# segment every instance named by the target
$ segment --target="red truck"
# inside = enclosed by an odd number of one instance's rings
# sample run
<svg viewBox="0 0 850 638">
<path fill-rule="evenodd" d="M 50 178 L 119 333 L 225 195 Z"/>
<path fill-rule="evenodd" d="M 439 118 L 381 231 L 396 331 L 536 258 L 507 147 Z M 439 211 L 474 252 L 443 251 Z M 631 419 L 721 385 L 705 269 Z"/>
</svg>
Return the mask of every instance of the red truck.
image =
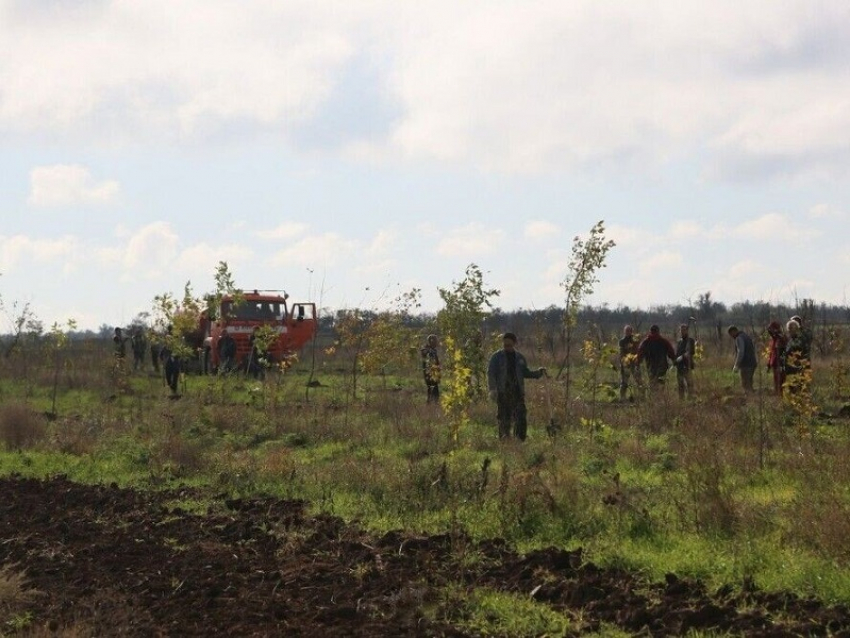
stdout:
<svg viewBox="0 0 850 638">
<path fill-rule="evenodd" d="M 251 352 L 250 337 L 256 327 L 270 326 L 278 333 L 278 337 L 270 346 L 267 353 L 272 362 L 278 362 L 301 349 L 305 344 L 313 339 L 317 329 L 316 304 L 309 302 L 288 303 L 288 295 L 281 291 L 262 291 L 254 290 L 240 294 L 235 302 L 233 296 L 225 295 L 218 306 L 203 312 L 200 317 L 199 336 L 203 334 L 203 367 L 205 372 L 217 371 L 219 364 L 218 342 L 225 328 L 236 342 L 236 366 L 245 368 Z"/>
</svg>

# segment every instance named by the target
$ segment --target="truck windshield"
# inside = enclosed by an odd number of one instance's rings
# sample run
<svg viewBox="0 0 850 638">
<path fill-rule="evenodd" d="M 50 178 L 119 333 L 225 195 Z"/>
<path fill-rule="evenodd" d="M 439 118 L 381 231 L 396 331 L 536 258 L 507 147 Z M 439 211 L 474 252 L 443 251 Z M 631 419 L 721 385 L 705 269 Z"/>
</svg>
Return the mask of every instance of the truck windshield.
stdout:
<svg viewBox="0 0 850 638">
<path fill-rule="evenodd" d="M 228 320 L 257 321 L 282 320 L 285 312 L 285 306 L 279 301 L 260 301 L 246 300 L 234 306 L 232 302 L 226 301 L 222 303 L 222 317 Z"/>
</svg>

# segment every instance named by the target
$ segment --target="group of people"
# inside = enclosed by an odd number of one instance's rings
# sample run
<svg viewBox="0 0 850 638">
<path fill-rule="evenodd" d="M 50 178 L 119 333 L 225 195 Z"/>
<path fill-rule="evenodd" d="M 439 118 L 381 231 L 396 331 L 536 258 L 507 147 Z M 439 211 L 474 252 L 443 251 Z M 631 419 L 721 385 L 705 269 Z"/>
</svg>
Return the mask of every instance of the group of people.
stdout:
<svg viewBox="0 0 850 638">
<path fill-rule="evenodd" d="M 653 323 L 648 334 L 643 340 L 637 340 L 632 326 L 626 325 L 619 343 L 620 383 L 620 398 L 625 401 L 631 382 L 641 393 L 645 387 L 642 376 L 642 364 L 646 367 L 649 391 L 663 385 L 668 370 L 675 366 L 678 392 L 681 398 L 692 395 L 693 391 L 692 372 L 695 366 L 696 341 L 689 335 L 689 325 L 684 323 L 680 325 L 680 337 L 675 346 L 660 334 L 659 326 Z M 781 395 L 786 391 L 797 392 L 806 382 L 802 373 L 811 368 L 811 333 L 803 327 L 803 320 L 798 316 L 792 316 L 786 324 L 786 334 L 778 321 L 771 321 L 766 330 L 771 339 L 767 364 L 768 371 L 772 373 L 775 394 Z M 734 325 L 729 325 L 727 333 L 734 343 L 734 355 L 733 372 L 740 376 L 741 385 L 745 392 L 753 392 L 755 371 L 758 367 L 758 357 L 752 337 Z"/>
<path fill-rule="evenodd" d="M 144 330 L 141 326 L 133 326 L 131 337 L 127 337 L 121 327 L 114 327 L 113 344 L 113 351 L 116 367 L 123 369 L 129 342 L 133 357 L 133 370 L 138 371 L 144 369 L 144 361 L 148 351 L 148 340 Z M 157 374 L 160 369 L 160 363 L 163 364 L 166 383 L 172 392 L 172 396 L 178 396 L 178 387 L 181 363 L 179 358 L 171 346 L 169 337 L 172 333 L 172 326 L 168 325 L 165 338 L 151 341 L 149 350 L 153 367 Z"/>
<path fill-rule="evenodd" d="M 690 324 L 682 323 L 679 327 L 679 337 L 675 344 L 663 336 L 657 324 L 650 325 L 649 333 L 640 340 L 631 325 L 626 325 L 619 343 L 620 399 L 626 401 L 631 384 L 642 394 L 647 389 L 651 392 L 662 388 L 668 371 L 675 368 L 678 394 L 680 398 L 692 397 L 694 390 L 693 373 L 696 361 L 697 343 L 690 333 Z M 499 437 L 525 440 L 527 433 L 527 411 L 525 403 L 524 379 L 540 379 L 546 372 L 545 368 L 530 369 L 524 355 L 516 350 L 517 335 L 507 331 L 502 337 L 502 347 L 491 355 L 487 369 L 489 396 L 496 402 Z M 772 373 L 775 393 L 796 392 L 805 384 L 803 373 L 811 368 L 811 335 L 798 315 L 789 319 L 783 332 L 780 322 L 772 321 L 767 328 L 770 341 L 767 369 Z M 752 337 L 733 324 L 726 330 L 734 345 L 733 372 L 740 376 L 741 385 L 745 392 L 753 392 L 755 372 L 758 366 L 758 357 Z M 420 351 L 422 370 L 426 386 L 428 403 L 439 403 L 440 367 L 437 335 L 430 334 Z M 648 384 L 643 379 L 644 367 L 648 378 Z"/>
<path fill-rule="evenodd" d="M 172 337 L 173 329 L 169 324 L 164 335 L 150 341 L 143 327 L 135 326 L 131 328 L 131 336 L 127 337 L 122 327 L 115 327 L 113 338 L 113 355 L 117 367 L 124 369 L 127 356 L 128 344 L 133 356 L 133 371 L 144 370 L 148 347 L 155 374 L 159 374 L 161 367 L 164 368 L 164 379 L 173 396 L 178 396 L 180 374 L 184 367 L 180 356 L 175 350 Z M 237 343 L 231 334 L 225 328 L 216 345 L 219 363 L 218 373 L 228 374 L 240 368 L 237 359 Z M 245 372 L 255 378 L 263 378 L 268 356 L 259 337 L 259 327 L 250 337 L 250 354 L 243 364 Z"/>
<path fill-rule="evenodd" d="M 674 346 L 670 341 L 661 335 L 659 325 L 653 324 L 650 328 L 649 333 L 642 341 L 637 338 L 631 325 L 625 325 L 622 338 L 619 340 L 620 394 L 621 401 L 627 398 L 631 381 L 641 393 L 645 387 L 643 380 L 642 365 L 646 367 L 650 390 L 660 387 L 664 382 L 668 369 L 675 367 L 678 393 L 680 397 L 690 396 L 693 392 L 693 383 L 692 372 L 695 366 L 696 342 L 690 335 L 689 325 L 682 323 L 679 329 L 680 337 Z"/>
<path fill-rule="evenodd" d="M 811 358 L 812 334 L 804 325 L 802 319 L 798 316 L 793 316 L 786 324 L 784 334 L 780 324 L 774 321 L 769 324 L 767 331 L 771 339 L 769 348 L 768 369 L 773 372 L 774 389 L 775 393 L 781 395 L 786 389 L 792 393 L 798 392 L 808 383 L 807 374 L 811 369 Z"/>
</svg>

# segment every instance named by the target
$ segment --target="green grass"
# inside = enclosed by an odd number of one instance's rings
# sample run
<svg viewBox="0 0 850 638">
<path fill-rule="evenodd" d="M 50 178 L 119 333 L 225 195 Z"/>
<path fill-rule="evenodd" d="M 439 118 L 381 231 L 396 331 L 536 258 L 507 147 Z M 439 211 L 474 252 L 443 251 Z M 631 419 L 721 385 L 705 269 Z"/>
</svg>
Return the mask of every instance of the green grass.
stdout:
<svg viewBox="0 0 850 638">
<path fill-rule="evenodd" d="M 467 592 L 459 587 L 451 587 L 444 592 L 453 609 L 452 622 L 460 629 L 468 631 L 476 635 L 528 637 L 535 636 L 564 636 L 578 627 L 568 616 L 552 610 L 549 606 L 537 603 L 528 596 L 504 593 L 485 588 L 477 588 Z"/>
<path fill-rule="evenodd" d="M 850 437 L 845 423 L 816 422 L 804 437 L 774 397 L 741 408 L 712 401 L 711 374 L 699 377 L 703 394 L 696 404 L 633 405 L 601 404 L 594 409 L 597 427 L 588 427 L 589 406 L 574 402 L 569 417 L 553 397 L 564 431 L 553 440 L 543 433 L 548 414 L 540 388 L 529 382 L 530 433 L 526 444 L 497 440 L 493 404 L 472 405 L 471 421 L 455 444 L 444 416 L 424 405 L 424 390 L 414 377 L 387 378 L 389 391 L 383 391 L 384 379 L 362 376 L 356 400 L 347 395 L 348 376 L 322 373 L 322 383 L 305 402 L 302 371 L 262 384 L 247 380 L 188 377 L 185 397 L 170 402 L 159 378 L 131 375 L 129 392 L 115 392 L 103 371 L 93 370 L 89 383 L 60 384 L 55 421 L 40 422 L 43 432 L 23 448 L 0 450 L 0 473 L 39 477 L 64 474 L 80 482 L 111 483 L 148 489 L 186 485 L 237 496 L 267 495 L 307 499 L 315 511 L 329 512 L 381 532 L 398 528 L 435 534 L 460 528 L 476 539 L 503 537 L 521 552 L 551 545 L 571 550 L 581 545 L 595 562 L 629 567 L 657 580 L 668 572 L 700 578 L 713 586 L 750 578 L 765 589 L 785 589 L 850 603 L 850 561 L 844 539 L 850 537 L 850 523 L 834 513 L 850 507 L 850 469 L 845 469 Z M 565 618 L 540 617 L 534 602 L 516 618 L 502 618 L 493 610 L 506 602 L 490 595 L 471 599 L 473 607 L 489 610 L 473 622 L 492 622 L 492 632 L 563 631 Z M 0 401 L 23 401 L 37 421 L 50 406 L 50 389 L 43 381 L 0 378 Z M 210 503 L 195 494 L 172 505 L 201 515 Z M 768 434 L 768 445 L 760 449 L 760 428 Z M 13 413 L 0 402 L 0 435 L 4 413 Z M 721 377 L 715 394 L 728 393 Z"/>
</svg>

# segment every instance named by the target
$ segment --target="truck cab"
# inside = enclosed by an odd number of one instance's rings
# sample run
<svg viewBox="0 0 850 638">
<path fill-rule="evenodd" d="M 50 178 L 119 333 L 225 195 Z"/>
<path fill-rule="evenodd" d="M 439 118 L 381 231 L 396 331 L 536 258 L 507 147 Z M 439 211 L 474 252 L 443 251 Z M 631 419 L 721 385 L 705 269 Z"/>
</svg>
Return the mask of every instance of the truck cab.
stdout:
<svg viewBox="0 0 850 638">
<path fill-rule="evenodd" d="M 247 364 L 252 350 L 251 335 L 257 327 L 269 326 L 279 335 L 269 348 L 267 354 L 272 363 L 281 361 L 299 350 L 314 337 L 317 327 L 316 305 L 311 302 L 288 303 L 288 294 L 277 291 L 262 291 L 256 290 L 236 296 L 224 295 L 217 308 L 212 308 L 204 319 L 206 336 L 204 346 L 205 370 L 217 371 L 221 363 L 218 344 L 225 329 L 236 342 L 236 367 L 243 369 Z"/>
</svg>

